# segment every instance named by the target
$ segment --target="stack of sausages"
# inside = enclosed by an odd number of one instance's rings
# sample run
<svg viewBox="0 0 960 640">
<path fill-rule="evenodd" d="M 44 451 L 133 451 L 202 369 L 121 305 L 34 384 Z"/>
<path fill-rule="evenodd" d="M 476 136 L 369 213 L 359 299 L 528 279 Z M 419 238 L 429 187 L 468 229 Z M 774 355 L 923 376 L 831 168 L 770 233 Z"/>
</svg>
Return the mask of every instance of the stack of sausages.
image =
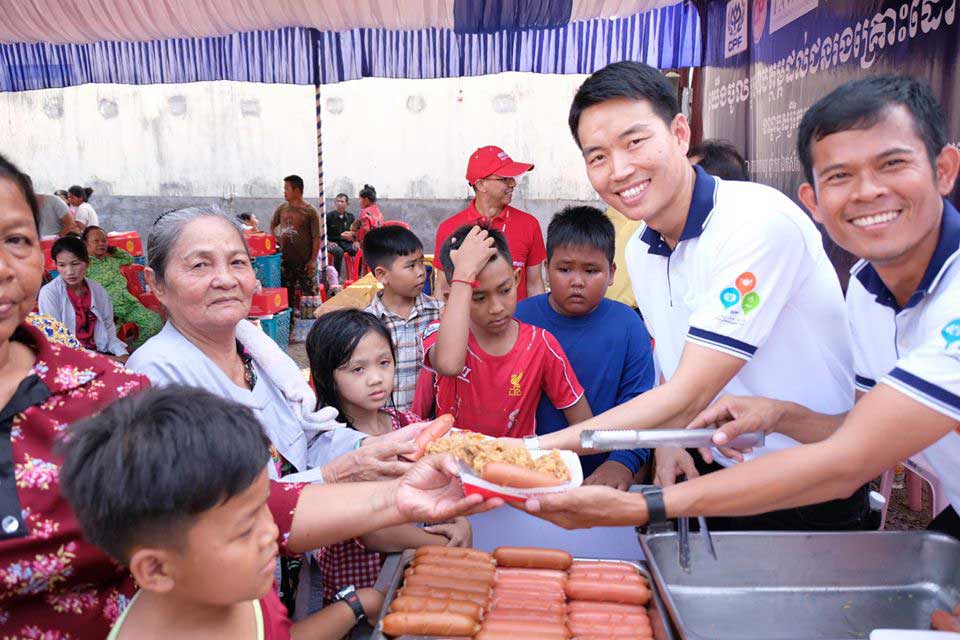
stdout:
<svg viewBox="0 0 960 640">
<path fill-rule="evenodd" d="M 645 640 L 654 638 L 646 607 L 652 597 L 649 586 L 643 576 L 628 564 L 597 561 L 576 561 L 571 566 L 565 592 L 569 599 L 567 625 L 572 635 L 580 640 L 599 640 L 604 637 L 619 640 Z"/>
<path fill-rule="evenodd" d="M 437 546 L 423 546 L 416 551 L 412 564 L 404 573 L 404 585 L 391 604 L 390 611 L 382 620 L 383 632 L 392 636 L 411 635 L 474 636 L 480 629 L 480 620 L 488 607 L 495 578 L 495 566 L 492 554 L 473 549 Z"/>
<path fill-rule="evenodd" d="M 646 609 L 651 593 L 646 580 L 628 564 L 597 561 L 574 561 L 570 554 L 561 550 L 499 546 L 492 554 L 470 549 L 427 546 L 417 549 L 411 567 L 404 572 L 404 584 L 383 620 L 383 631 L 389 635 L 433 635 L 473 637 L 477 640 L 577 640 L 646 640 L 654 638 Z"/>
</svg>

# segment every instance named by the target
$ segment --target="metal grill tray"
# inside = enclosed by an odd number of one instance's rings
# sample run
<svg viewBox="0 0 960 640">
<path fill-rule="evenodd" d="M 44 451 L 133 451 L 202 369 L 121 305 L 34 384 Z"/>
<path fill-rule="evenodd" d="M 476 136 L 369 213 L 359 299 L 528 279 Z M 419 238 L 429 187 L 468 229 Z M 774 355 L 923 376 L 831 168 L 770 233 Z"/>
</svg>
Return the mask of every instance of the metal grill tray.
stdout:
<svg viewBox="0 0 960 640">
<path fill-rule="evenodd" d="M 960 541 L 941 534 L 926 532 L 722 532 L 713 534 L 718 560 L 713 560 L 696 536 L 691 536 L 691 571 L 687 574 L 679 567 L 676 533 L 641 536 L 641 544 L 656 585 L 678 633 L 683 640 L 845 640 L 868 637 L 873 629 L 930 629 L 930 613 L 937 608 L 952 609 L 960 600 Z"/>
<path fill-rule="evenodd" d="M 648 580 L 654 597 L 647 609 L 656 640 L 678 640 L 674 630 L 670 628 L 668 616 L 649 572 L 644 563 L 640 562 L 591 558 L 576 558 L 580 560 L 602 560 L 614 563 L 629 564 Z M 388 556 L 382 568 L 375 587 L 386 592 L 383 608 L 384 615 L 387 612 L 401 585 L 404 571 L 409 565 L 413 557 L 413 551 L 409 550 L 401 554 L 392 554 Z M 394 638 L 394 640 L 455 640 L 448 636 L 416 636 L 406 635 Z M 379 623 L 368 638 L 372 640 L 390 640 L 391 636 L 384 635 Z"/>
</svg>

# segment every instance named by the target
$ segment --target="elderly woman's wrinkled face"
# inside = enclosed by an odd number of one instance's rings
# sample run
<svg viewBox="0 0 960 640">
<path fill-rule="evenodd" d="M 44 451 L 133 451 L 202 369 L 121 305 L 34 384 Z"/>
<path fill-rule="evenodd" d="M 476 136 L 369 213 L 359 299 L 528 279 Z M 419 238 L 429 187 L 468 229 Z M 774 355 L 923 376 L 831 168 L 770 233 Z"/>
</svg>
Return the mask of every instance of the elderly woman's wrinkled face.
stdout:
<svg viewBox="0 0 960 640">
<path fill-rule="evenodd" d="M 258 284 L 244 241 L 237 229 L 225 220 L 215 217 L 202 217 L 187 223 L 170 252 L 163 283 L 155 282 L 155 291 L 177 328 L 191 328 L 203 334 L 225 330 L 232 331 L 236 324 L 248 315 L 254 293 Z"/>
<path fill-rule="evenodd" d="M 16 185 L 8 179 L 0 178 L 0 344 L 7 342 L 18 325 L 24 320 L 34 307 L 41 282 L 44 265 L 44 259 L 35 222 L 29 205 Z"/>
<path fill-rule="evenodd" d="M 109 248 L 107 234 L 103 231 L 99 229 L 94 229 L 87 234 L 86 244 L 89 255 L 98 258 L 102 258 L 106 256 Z"/>
</svg>

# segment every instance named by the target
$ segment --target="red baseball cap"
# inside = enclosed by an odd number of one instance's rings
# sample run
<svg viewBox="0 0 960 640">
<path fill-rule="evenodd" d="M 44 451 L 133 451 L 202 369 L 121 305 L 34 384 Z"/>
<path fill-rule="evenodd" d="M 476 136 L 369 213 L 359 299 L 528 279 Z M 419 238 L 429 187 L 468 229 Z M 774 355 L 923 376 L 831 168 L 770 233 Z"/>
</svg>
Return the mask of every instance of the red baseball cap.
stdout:
<svg viewBox="0 0 960 640">
<path fill-rule="evenodd" d="M 515 162 L 500 148 L 496 146 L 486 146 L 477 149 L 470 157 L 466 173 L 466 178 L 469 184 L 473 185 L 476 181 L 495 174 L 504 177 L 517 177 L 533 169 L 533 164 Z"/>
</svg>

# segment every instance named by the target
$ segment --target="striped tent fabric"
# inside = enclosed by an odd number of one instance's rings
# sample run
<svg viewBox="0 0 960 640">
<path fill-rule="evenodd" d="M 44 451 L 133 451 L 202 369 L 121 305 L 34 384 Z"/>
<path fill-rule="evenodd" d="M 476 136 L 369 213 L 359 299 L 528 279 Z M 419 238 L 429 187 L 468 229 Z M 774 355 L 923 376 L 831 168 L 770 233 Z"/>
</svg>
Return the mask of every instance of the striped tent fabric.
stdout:
<svg viewBox="0 0 960 640">
<path fill-rule="evenodd" d="M 0 91 L 18 91 L 96 83 L 151 84 L 221 80 L 316 85 L 368 77 L 419 78 L 461 77 L 513 71 L 549 73 L 589 73 L 617 60 L 637 60 L 662 68 L 697 66 L 701 58 L 701 29 L 698 13 L 691 0 L 488 0 L 289 0 L 283 3 L 250 3 L 237 0 L 182 0 L 178 3 L 161 3 L 154 0 L 21 0 L 0 4 Z M 86 13 L 74 15 L 81 5 Z"/>
</svg>

